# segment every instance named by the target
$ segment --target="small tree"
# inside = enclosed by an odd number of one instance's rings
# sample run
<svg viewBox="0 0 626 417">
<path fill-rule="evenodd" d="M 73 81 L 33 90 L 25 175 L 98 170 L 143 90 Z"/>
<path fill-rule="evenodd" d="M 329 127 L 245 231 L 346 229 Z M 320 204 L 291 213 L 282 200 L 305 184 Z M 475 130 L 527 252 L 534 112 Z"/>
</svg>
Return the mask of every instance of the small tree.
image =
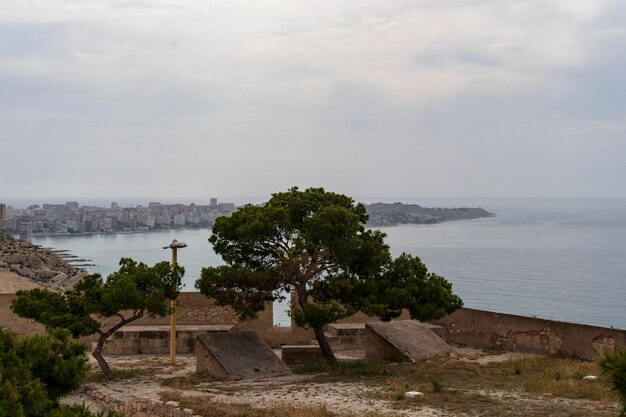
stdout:
<svg viewBox="0 0 626 417">
<path fill-rule="evenodd" d="M 60 396 L 77 388 L 85 374 L 87 362 L 85 355 L 86 347 L 82 344 L 68 340 L 68 331 L 53 331 L 48 336 L 36 335 L 20 339 L 16 334 L 0 329 L 0 417 L 18 417 L 43 416 L 57 407 Z"/>
<path fill-rule="evenodd" d="M 112 380 L 112 375 L 110 369 L 102 354 L 105 342 L 115 331 L 147 314 L 151 316 L 165 316 L 169 311 L 169 301 L 175 299 L 179 293 L 184 269 L 178 266 L 173 267 L 167 262 L 160 262 L 151 267 L 124 257 L 120 262 L 120 269 L 108 276 L 105 282 L 99 274 L 88 275 L 75 285 L 74 288 L 64 293 L 59 293 L 44 289 L 35 289 L 18 292 L 11 305 L 12 310 L 20 316 L 33 319 L 45 325 L 47 329 L 61 328 L 69 330 L 74 337 L 85 336 L 97 333 L 99 337 L 93 355 L 100 367 L 106 380 Z M 119 322 L 107 328 L 99 319 L 118 316 Z"/>
<path fill-rule="evenodd" d="M 295 187 L 286 192 L 274 194 L 265 206 L 245 206 L 228 217 L 218 217 L 209 240 L 225 262 L 225 266 L 203 268 L 196 286 L 203 294 L 216 300 L 219 305 L 230 305 L 238 312 L 241 319 L 253 318 L 268 302 L 283 299 L 285 293 L 296 292 L 296 303 L 292 309 L 296 323 L 313 329 L 321 350 L 329 363 L 337 362 L 324 333 L 323 326 L 360 310 L 387 319 L 398 316 L 403 308 L 407 308 L 419 318 L 431 318 L 452 311 L 461 305 L 460 299 L 451 293 L 451 286 L 442 278 L 428 273 L 419 259 L 406 256 L 392 263 L 382 231 L 365 229 L 367 218 L 365 207 L 344 195 L 328 192 L 321 188 L 311 188 L 301 192 Z"/>
<path fill-rule="evenodd" d="M 621 417 L 626 416 L 626 350 L 618 350 L 614 352 L 606 352 L 604 356 L 598 362 L 602 370 L 604 375 L 608 376 L 614 390 L 617 394 L 622 404 L 622 410 L 620 414 Z"/>
</svg>

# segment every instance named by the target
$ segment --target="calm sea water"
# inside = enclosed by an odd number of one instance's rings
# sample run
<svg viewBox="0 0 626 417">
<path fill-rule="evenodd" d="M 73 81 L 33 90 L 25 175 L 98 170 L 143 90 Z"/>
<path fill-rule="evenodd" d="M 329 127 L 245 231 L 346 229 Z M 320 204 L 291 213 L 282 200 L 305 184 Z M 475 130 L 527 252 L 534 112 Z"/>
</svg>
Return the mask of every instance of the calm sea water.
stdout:
<svg viewBox="0 0 626 417">
<path fill-rule="evenodd" d="M 453 283 L 454 289 L 463 299 L 467 307 L 573 322 L 626 328 L 626 199 L 412 199 L 400 198 L 396 201 L 413 202 L 426 206 L 450 207 L 479 206 L 498 214 L 491 218 L 431 225 L 407 225 L 383 228 L 393 253 L 407 252 L 420 257 L 432 271 L 444 276 Z M 202 266 L 221 265 L 221 258 L 214 254 L 208 241 L 210 230 L 177 230 L 123 235 L 96 235 L 73 237 L 42 237 L 34 239 L 34 243 L 44 246 L 70 250 L 77 256 L 90 259 L 97 265 L 86 269 L 105 275 L 115 270 L 120 257 L 127 256 L 150 264 L 171 258 L 170 251 L 161 249 L 175 238 L 190 245 L 179 252 L 179 263 L 186 267 L 185 290 L 192 291 Z M 280 306 L 276 306 L 277 324 L 289 321 Z"/>
</svg>

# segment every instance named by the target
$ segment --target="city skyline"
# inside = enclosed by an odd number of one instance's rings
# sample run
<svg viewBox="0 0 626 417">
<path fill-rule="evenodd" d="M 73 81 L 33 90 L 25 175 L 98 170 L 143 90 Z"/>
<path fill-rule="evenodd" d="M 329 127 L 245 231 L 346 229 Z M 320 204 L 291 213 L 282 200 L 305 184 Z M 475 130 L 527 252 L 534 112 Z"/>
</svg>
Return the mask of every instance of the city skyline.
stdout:
<svg viewBox="0 0 626 417">
<path fill-rule="evenodd" d="M 214 2 L 191 0 L 181 4 L 169 1 L 101 0 L 91 2 L 26 0 L 0 4 L 0 124 L 3 128 L 0 144 L 0 201 L 29 197 L 46 198 L 133 197 L 163 196 L 171 198 L 199 195 L 267 197 L 292 186 L 319 187 L 353 196 L 518 197 L 626 197 L 626 57 L 626 2 L 563 0 L 501 2 L 497 0 L 422 2 L 416 1 L 290 2 L 285 0 Z"/>
</svg>

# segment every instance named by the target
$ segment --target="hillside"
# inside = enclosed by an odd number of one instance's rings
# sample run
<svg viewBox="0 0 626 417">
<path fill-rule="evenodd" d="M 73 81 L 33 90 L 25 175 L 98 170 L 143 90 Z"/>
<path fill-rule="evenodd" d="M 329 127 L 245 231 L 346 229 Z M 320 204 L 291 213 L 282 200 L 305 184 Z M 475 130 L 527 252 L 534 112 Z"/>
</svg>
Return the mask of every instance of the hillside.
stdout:
<svg viewBox="0 0 626 417">
<path fill-rule="evenodd" d="M 366 205 L 367 212 L 369 216 L 369 220 L 368 225 L 373 227 L 388 226 L 394 226 L 400 224 L 433 224 L 461 220 L 468 220 L 494 216 L 496 215 L 481 208 L 428 208 L 415 204 L 405 204 L 396 202 L 392 204 L 391 203 L 377 203 Z"/>
<path fill-rule="evenodd" d="M 28 242 L 17 240 L 5 235 L 0 234 L 0 293 L 13 293 L 20 289 L 27 289 L 41 286 L 61 290 L 70 287 L 88 273 L 84 270 L 73 266 L 59 257 L 49 250 L 43 249 Z"/>
</svg>

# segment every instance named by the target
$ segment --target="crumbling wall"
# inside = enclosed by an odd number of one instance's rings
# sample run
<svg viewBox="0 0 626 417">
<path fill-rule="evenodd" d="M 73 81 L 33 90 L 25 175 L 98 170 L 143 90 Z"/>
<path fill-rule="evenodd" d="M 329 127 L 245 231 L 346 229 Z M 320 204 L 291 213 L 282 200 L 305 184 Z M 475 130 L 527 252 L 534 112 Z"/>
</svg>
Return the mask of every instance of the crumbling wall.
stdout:
<svg viewBox="0 0 626 417">
<path fill-rule="evenodd" d="M 445 341 L 477 347 L 575 357 L 588 360 L 594 360 L 605 352 L 626 347 L 626 331 L 622 330 L 595 326 L 571 323 L 478 310 L 466 308 L 462 308 L 443 318 L 432 322 L 446 328 Z"/>
<path fill-rule="evenodd" d="M 131 395 L 122 395 L 118 393 L 115 395 L 96 388 L 92 386 L 87 386 L 85 390 L 86 394 L 99 404 L 107 411 L 116 411 L 123 414 L 126 417 L 202 417 L 198 415 L 195 415 L 191 409 L 181 409 L 178 403 L 174 401 L 165 401 L 142 398 Z"/>
</svg>

